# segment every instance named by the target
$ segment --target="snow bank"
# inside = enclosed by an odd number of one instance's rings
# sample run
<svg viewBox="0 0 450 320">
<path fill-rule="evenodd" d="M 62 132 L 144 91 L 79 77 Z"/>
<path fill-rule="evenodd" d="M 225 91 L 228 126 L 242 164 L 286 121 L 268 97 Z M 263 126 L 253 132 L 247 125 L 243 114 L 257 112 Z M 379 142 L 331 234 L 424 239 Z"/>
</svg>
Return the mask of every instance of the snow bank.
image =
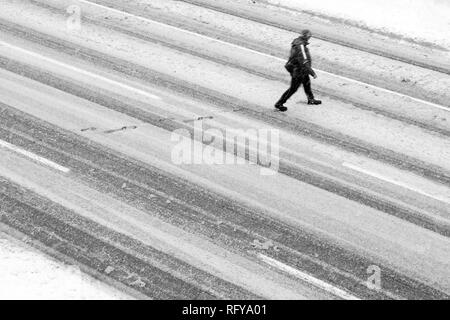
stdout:
<svg viewBox="0 0 450 320">
<path fill-rule="evenodd" d="M 23 299 L 29 300 L 40 299 L 60 299 L 64 300 L 75 299 L 93 299 L 97 300 L 114 299 L 127 299 L 127 296 L 108 286 L 82 273 L 77 267 L 65 265 L 54 260 L 37 251 L 19 244 L 6 238 L 0 233 L 0 300 Z"/>
<path fill-rule="evenodd" d="M 368 28 L 396 34 L 403 37 L 411 38 L 418 41 L 425 41 L 450 49 L 450 0 L 338 0 L 267 0 L 268 3 L 293 8 L 298 10 L 307 11 L 352 21 L 354 23 Z"/>
</svg>

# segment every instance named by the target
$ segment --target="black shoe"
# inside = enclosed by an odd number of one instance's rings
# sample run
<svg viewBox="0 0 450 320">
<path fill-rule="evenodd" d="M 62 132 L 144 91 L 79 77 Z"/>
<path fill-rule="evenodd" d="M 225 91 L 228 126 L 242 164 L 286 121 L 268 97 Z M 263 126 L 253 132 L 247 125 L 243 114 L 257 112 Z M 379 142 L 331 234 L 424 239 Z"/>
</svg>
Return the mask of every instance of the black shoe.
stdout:
<svg viewBox="0 0 450 320">
<path fill-rule="evenodd" d="M 282 112 L 284 112 L 288 110 L 287 107 L 286 107 L 281 104 L 277 104 L 276 103 L 275 108 Z"/>
<path fill-rule="evenodd" d="M 321 100 L 317 100 L 313 98 L 314 99 L 309 99 L 307 104 L 310 105 L 319 105 L 323 102 Z"/>
</svg>

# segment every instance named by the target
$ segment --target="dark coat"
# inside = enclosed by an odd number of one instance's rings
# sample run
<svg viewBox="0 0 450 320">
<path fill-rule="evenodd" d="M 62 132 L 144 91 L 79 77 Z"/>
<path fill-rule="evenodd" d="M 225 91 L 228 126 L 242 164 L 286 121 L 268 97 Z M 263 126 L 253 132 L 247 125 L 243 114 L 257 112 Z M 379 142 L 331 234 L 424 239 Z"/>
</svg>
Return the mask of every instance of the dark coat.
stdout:
<svg viewBox="0 0 450 320">
<path fill-rule="evenodd" d="M 294 69 L 298 68 L 301 73 L 308 74 L 315 76 L 315 72 L 312 68 L 312 61 L 310 53 L 308 47 L 308 43 L 304 38 L 300 37 L 295 39 L 292 43 L 290 54 L 290 57 L 285 67 L 290 73 L 293 73 Z"/>
</svg>

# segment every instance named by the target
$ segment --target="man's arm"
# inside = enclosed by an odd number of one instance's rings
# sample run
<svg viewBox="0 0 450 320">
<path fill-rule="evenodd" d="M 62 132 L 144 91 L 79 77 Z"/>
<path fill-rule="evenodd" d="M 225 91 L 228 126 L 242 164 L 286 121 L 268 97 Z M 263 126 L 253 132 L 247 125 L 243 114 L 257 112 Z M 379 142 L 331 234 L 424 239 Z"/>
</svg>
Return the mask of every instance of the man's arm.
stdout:
<svg viewBox="0 0 450 320">
<path fill-rule="evenodd" d="M 303 44 L 301 44 L 300 47 L 301 48 L 302 62 L 303 66 L 307 69 L 308 73 L 315 78 L 316 80 L 317 76 L 314 70 L 312 69 L 311 64 L 306 54 L 305 48 Z"/>
</svg>

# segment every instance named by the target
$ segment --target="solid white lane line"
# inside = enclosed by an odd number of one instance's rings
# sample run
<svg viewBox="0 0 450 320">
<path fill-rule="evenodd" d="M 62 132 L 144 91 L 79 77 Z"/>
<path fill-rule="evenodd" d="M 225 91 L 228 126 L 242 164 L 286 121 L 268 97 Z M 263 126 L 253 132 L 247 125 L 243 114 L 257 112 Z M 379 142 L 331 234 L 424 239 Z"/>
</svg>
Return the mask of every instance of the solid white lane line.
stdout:
<svg viewBox="0 0 450 320">
<path fill-rule="evenodd" d="M 262 254 L 258 254 L 259 258 L 266 263 L 274 267 L 290 274 L 312 285 L 328 292 L 343 299 L 348 300 L 362 300 L 352 295 L 319 279 L 318 279 L 296 269 L 276 260 Z"/>
<path fill-rule="evenodd" d="M 362 173 L 376 178 L 396 185 L 407 189 L 433 199 L 450 204 L 450 199 L 437 195 L 433 195 L 426 192 L 417 188 L 410 186 L 405 183 L 393 179 L 378 173 L 362 168 L 350 163 L 345 162 L 341 165 L 348 168 Z"/>
<path fill-rule="evenodd" d="M 64 63 L 54 59 L 49 58 L 45 56 L 32 51 L 30 51 L 3 41 L 0 41 L 0 45 L 6 47 L 16 50 L 31 56 L 36 57 L 45 61 L 59 66 L 78 73 L 92 77 L 98 80 L 103 81 L 108 83 L 140 94 L 148 97 L 152 99 L 161 100 L 161 98 L 155 95 L 149 93 L 145 91 L 128 85 L 105 77 L 76 67 L 72 65 Z"/>
<path fill-rule="evenodd" d="M 27 157 L 37 162 L 39 162 L 45 165 L 61 172 L 66 173 L 70 172 L 70 169 L 67 168 L 53 162 L 47 159 L 30 152 L 22 149 L 5 141 L 1 140 L 0 141 L 0 147 L 4 148 L 19 154 Z"/>
<path fill-rule="evenodd" d="M 106 6 L 95 3 L 85 0 L 78 0 L 79 2 L 109 10 L 113 12 L 119 13 L 125 15 L 131 16 L 143 21 L 163 26 L 167 28 L 195 36 L 226 45 L 245 51 L 275 59 L 284 63 L 286 60 L 275 56 L 267 54 L 251 49 L 227 42 L 190 31 L 177 27 L 145 18 L 126 12 Z M 405 98 L 405 97 L 417 102 L 425 104 L 429 106 L 441 109 L 450 112 L 450 107 L 440 105 L 404 94 L 398 92 L 383 88 L 373 85 L 357 80 L 318 69 L 313 69 L 316 71 L 343 80 L 361 85 L 384 92 L 395 95 Z"/>
</svg>

